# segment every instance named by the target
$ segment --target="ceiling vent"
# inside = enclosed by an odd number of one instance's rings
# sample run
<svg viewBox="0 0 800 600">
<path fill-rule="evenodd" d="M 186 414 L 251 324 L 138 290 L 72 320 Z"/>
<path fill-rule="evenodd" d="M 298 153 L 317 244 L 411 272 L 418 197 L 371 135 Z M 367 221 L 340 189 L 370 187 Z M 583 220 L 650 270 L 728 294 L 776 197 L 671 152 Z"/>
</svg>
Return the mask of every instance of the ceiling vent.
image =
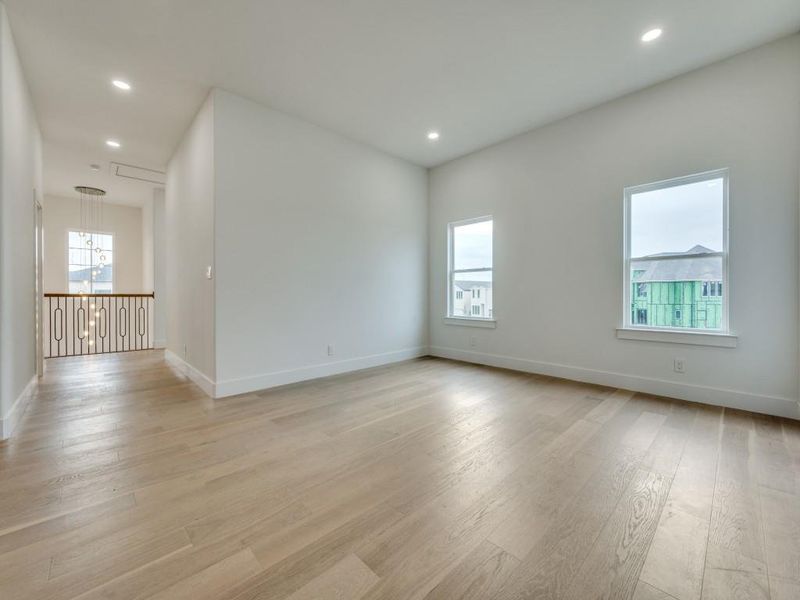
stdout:
<svg viewBox="0 0 800 600">
<path fill-rule="evenodd" d="M 162 171 L 116 162 L 110 162 L 110 168 L 111 174 L 120 177 L 158 185 L 165 185 L 166 179 L 166 174 Z"/>
</svg>

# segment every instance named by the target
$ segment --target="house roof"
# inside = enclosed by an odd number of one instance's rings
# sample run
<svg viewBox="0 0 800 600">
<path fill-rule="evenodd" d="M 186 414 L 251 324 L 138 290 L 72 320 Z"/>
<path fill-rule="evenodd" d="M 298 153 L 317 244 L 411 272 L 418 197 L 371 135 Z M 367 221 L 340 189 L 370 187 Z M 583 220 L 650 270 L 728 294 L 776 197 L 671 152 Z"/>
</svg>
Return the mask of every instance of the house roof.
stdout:
<svg viewBox="0 0 800 600">
<path fill-rule="evenodd" d="M 69 272 L 69 281 L 87 281 L 91 279 L 91 272 L 96 269 L 96 267 L 92 268 L 87 268 L 75 270 Z M 112 272 L 110 268 L 102 268 L 94 280 L 97 282 L 112 282 Z"/>
<path fill-rule="evenodd" d="M 485 288 L 492 288 L 492 281 L 478 281 L 472 280 L 460 281 L 458 280 L 454 282 L 456 286 L 465 291 L 469 291 L 474 288 L 478 287 Z"/>
<path fill-rule="evenodd" d="M 650 255 L 644 258 L 655 258 L 659 260 L 645 261 L 637 261 L 634 265 L 634 270 L 645 271 L 634 277 L 635 282 L 674 281 L 717 281 L 722 279 L 722 258 L 712 250 L 701 245 L 697 245 L 684 252 L 662 253 Z M 674 260 L 669 259 L 674 256 Z"/>
</svg>

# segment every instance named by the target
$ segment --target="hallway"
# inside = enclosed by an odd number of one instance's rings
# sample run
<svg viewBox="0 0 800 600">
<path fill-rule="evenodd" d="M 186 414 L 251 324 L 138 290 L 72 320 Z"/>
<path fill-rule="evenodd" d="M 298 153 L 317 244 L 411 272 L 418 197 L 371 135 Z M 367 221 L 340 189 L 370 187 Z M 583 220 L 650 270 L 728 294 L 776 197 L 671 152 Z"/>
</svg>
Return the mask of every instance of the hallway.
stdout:
<svg viewBox="0 0 800 600">
<path fill-rule="evenodd" d="M 4 600 L 178 598 L 588 598 L 596 596 L 630 598 L 785 598 L 796 597 L 800 508 L 799 425 L 795 422 L 438 359 L 422 359 L 222 400 L 212 401 L 154 351 L 47 360 L 46 374 L 14 438 L 0 445 L 0 583 Z"/>
</svg>

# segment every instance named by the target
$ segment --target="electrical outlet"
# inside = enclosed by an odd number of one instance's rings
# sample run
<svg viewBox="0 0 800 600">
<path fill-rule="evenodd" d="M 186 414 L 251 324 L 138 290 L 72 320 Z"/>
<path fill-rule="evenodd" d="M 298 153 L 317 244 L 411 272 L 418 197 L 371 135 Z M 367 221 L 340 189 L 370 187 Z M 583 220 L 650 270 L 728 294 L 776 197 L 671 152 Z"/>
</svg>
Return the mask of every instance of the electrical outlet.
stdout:
<svg viewBox="0 0 800 600">
<path fill-rule="evenodd" d="M 675 372 L 678 373 L 685 373 L 685 362 L 683 358 L 675 358 L 673 367 Z"/>
<path fill-rule="evenodd" d="M 471 336 L 469 341 L 470 347 L 476 347 L 477 344 L 477 340 L 475 336 Z"/>
<path fill-rule="evenodd" d="M 184 359 L 186 359 L 187 358 L 188 350 L 187 344 L 184 343 L 183 346 L 183 351 Z"/>
<path fill-rule="evenodd" d="M 334 356 L 335 352 L 335 349 L 333 345 L 332 344 L 328 344 L 327 347 L 327 355 L 330 356 Z"/>
</svg>

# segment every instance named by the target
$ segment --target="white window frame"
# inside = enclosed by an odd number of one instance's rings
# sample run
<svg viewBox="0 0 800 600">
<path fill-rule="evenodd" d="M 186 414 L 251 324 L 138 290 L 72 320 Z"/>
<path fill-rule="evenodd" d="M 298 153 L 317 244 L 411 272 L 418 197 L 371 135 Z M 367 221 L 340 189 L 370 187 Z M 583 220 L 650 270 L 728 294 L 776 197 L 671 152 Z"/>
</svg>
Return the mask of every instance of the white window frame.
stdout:
<svg viewBox="0 0 800 600">
<path fill-rule="evenodd" d="M 492 284 L 494 288 L 494 226 L 492 237 L 492 267 L 461 269 L 457 270 L 453 269 L 454 261 L 454 229 L 461 226 L 494 220 L 492 215 L 486 215 L 479 217 L 451 222 L 447 226 L 447 303 L 445 323 L 458 325 L 459 324 L 475 326 L 495 327 L 495 318 L 485 317 L 454 315 L 454 299 L 453 288 L 456 274 L 463 272 L 492 272 Z M 493 308 L 493 315 L 496 313 Z"/>
<path fill-rule="evenodd" d="M 70 247 L 69 236 L 70 232 L 78 232 L 83 231 L 90 234 L 109 235 L 112 239 L 112 250 L 111 250 L 116 258 L 115 239 L 116 237 L 114 233 L 110 231 L 90 230 L 84 230 L 71 228 L 67 228 L 65 235 L 66 259 L 66 292 L 68 293 L 70 288 L 69 287 L 70 282 L 69 278 L 70 256 Z M 116 269 L 112 269 L 112 289 L 111 294 L 115 294 L 117 289 L 116 274 Z M 90 296 L 95 294 L 86 294 Z"/>
<path fill-rule="evenodd" d="M 624 187 L 623 264 L 623 286 L 622 327 L 618 328 L 618 338 L 732 347 L 736 346 L 736 336 L 731 333 L 730 324 L 730 308 L 731 286 L 729 272 L 729 169 L 724 168 L 641 185 Z M 634 261 L 631 257 L 631 206 L 632 196 L 636 194 L 710 180 L 722 179 L 723 191 L 723 250 L 712 255 L 722 256 L 722 287 L 724 292 L 722 303 L 723 313 L 719 329 L 700 329 L 676 327 L 660 327 L 648 325 L 638 325 L 633 322 L 631 307 L 631 265 Z"/>
</svg>

